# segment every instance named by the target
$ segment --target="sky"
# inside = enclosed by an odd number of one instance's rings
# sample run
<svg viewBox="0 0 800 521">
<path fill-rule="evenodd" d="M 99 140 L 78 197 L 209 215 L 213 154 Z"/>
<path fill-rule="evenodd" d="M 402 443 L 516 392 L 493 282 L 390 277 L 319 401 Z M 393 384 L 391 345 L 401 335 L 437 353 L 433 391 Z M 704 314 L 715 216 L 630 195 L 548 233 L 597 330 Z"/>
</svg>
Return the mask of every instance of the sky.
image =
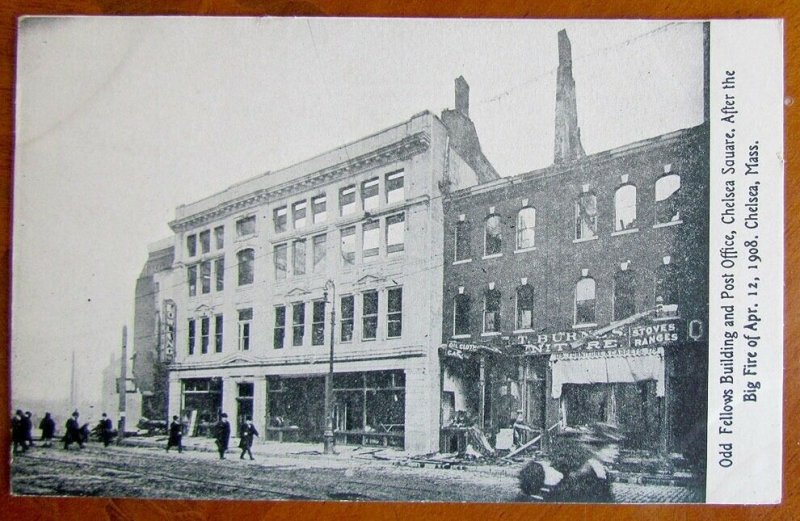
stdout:
<svg viewBox="0 0 800 521">
<path fill-rule="evenodd" d="M 501 175 L 512 175 L 552 165 L 558 29 L 566 29 L 572 45 L 579 122 L 583 146 L 591 154 L 703 122 L 702 26 L 691 22 L 508 21 L 333 19 L 76 17 L 22 19 L 18 32 L 12 296 L 12 403 L 69 397 L 72 355 L 74 351 L 81 399 L 100 400 L 102 371 L 120 347 L 122 325 L 132 326 L 135 281 L 147 257 L 147 244 L 171 235 L 168 225 L 178 205 L 192 202 L 264 172 L 277 170 L 398 123 L 426 109 L 436 114 L 453 106 L 453 80 L 462 74 L 470 85 L 470 112 L 486 155 Z"/>
</svg>

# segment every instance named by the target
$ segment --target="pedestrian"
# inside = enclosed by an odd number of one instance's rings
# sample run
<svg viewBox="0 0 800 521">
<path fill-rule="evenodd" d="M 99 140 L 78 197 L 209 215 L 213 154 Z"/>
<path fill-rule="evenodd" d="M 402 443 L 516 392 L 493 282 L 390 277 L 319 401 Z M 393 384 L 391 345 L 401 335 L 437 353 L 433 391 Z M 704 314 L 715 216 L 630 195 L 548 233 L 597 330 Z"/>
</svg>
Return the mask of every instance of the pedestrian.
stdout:
<svg viewBox="0 0 800 521">
<path fill-rule="evenodd" d="M 248 416 L 240 434 L 240 440 L 239 447 L 242 451 L 239 459 L 244 459 L 245 452 L 249 455 L 250 459 L 254 460 L 251 450 L 254 436 L 258 436 L 259 434 L 252 421 Z"/>
<path fill-rule="evenodd" d="M 39 428 L 41 431 L 41 438 L 44 447 L 52 447 L 52 439 L 54 435 L 55 431 L 55 422 L 51 416 L 50 412 L 46 412 L 44 418 L 40 421 Z"/>
<path fill-rule="evenodd" d="M 215 426 L 215 440 L 219 453 L 220 459 L 225 459 L 225 452 L 227 451 L 231 432 L 230 423 L 228 422 L 226 413 L 222 413 L 220 419 Z"/>
<path fill-rule="evenodd" d="M 24 440 L 25 444 L 28 448 L 34 446 L 32 432 L 33 425 L 32 418 L 32 414 L 30 411 L 26 411 L 22 419 L 22 433 Z"/>
<path fill-rule="evenodd" d="M 79 414 L 77 410 L 75 410 L 67 421 L 65 427 L 66 432 L 63 439 L 64 443 L 64 449 L 67 450 L 72 443 L 77 443 L 81 449 L 84 448 L 84 439 L 81 431 L 81 427 L 78 422 Z"/>
<path fill-rule="evenodd" d="M 12 431 L 13 453 L 17 453 L 20 447 L 23 453 L 29 449 L 26 444 L 23 423 L 24 416 L 22 410 L 16 410 L 15 414 L 12 418 L 11 423 L 12 427 Z"/>
<path fill-rule="evenodd" d="M 99 436 L 105 447 L 109 445 L 114 436 L 113 421 L 109 418 L 105 412 L 102 415 L 101 419 L 96 428 Z"/>
<path fill-rule="evenodd" d="M 176 415 L 172 417 L 172 421 L 169 427 L 169 436 L 167 445 L 166 449 L 167 453 L 171 447 L 177 447 L 179 453 L 183 452 L 182 451 L 182 434 L 183 426 L 181 422 L 179 421 L 179 417 Z"/>
</svg>

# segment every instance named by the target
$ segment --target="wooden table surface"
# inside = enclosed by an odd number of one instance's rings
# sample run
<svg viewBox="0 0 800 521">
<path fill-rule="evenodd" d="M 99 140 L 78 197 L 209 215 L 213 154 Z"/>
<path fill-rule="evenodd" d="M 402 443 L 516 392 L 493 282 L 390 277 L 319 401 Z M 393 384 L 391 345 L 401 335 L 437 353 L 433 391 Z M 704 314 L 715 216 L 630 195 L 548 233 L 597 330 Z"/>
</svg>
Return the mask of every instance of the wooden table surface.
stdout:
<svg viewBox="0 0 800 521">
<path fill-rule="evenodd" d="M 528 1 L 518 0 L 485 1 L 385 0 L 200 0 L 196 1 L 114 0 L 6 0 L 0 3 L 0 152 L 2 175 L 0 183 L 0 233 L 5 269 L 0 270 L 0 287 L 9 288 L 11 259 L 10 238 L 13 155 L 13 98 L 16 27 L 16 17 L 26 14 L 252 15 L 377 16 L 516 18 L 676 18 L 693 19 L 751 17 L 776 17 L 785 19 L 786 44 L 786 203 L 785 388 L 784 411 L 784 489 L 782 505 L 765 507 L 531 505 L 323 503 L 297 502 L 177 501 L 65 498 L 10 498 L 8 450 L 1 451 L 0 480 L 3 484 L 0 519 L 19 520 L 102 520 L 177 519 L 190 520 L 223 519 L 272 520 L 317 518 L 351 520 L 442 519 L 473 520 L 502 519 L 506 521 L 640 519 L 677 520 L 695 519 L 732 520 L 800 519 L 800 504 L 797 485 L 800 472 L 798 418 L 799 358 L 797 351 L 798 321 L 791 304 L 798 293 L 798 242 L 800 207 L 800 173 L 798 169 L 798 79 L 800 3 L 795 0 L 708 0 L 704 2 L 677 0 L 650 2 L 631 0 Z M 4 298 L 0 299 L 0 315 L 7 317 L 0 329 L 0 345 L 8 345 L 9 290 Z M 9 447 L 8 415 L 0 415 L 0 446 Z M 8 349 L 0 358 L 0 374 L 9 375 Z M 9 411 L 9 384 L 0 386 L 0 398 Z"/>
</svg>

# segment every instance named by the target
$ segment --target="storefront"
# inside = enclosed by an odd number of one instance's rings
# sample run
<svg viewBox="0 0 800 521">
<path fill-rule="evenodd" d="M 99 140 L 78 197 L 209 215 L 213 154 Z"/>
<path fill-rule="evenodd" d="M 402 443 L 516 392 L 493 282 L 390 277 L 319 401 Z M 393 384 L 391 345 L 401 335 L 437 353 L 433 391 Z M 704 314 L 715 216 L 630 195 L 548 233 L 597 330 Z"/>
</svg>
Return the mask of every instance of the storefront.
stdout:
<svg viewBox="0 0 800 521">
<path fill-rule="evenodd" d="M 212 427 L 218 419 L 222 411 L 222 378 L 194 378 L 182 380 L 182 405 L 181 409 L 182 417 L 190 422 L 190 435 L 212 435 Z"/>
</svg>

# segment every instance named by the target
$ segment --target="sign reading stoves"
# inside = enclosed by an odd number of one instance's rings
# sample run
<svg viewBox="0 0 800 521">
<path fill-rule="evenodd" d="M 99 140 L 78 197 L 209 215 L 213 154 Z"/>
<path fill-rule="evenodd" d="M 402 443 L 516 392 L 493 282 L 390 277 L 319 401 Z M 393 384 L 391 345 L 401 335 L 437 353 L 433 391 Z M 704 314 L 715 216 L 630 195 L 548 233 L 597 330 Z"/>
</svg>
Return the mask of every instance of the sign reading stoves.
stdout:
<svg viewBox="0 0 800 521">
<path fill-rule="evenodd" d="M 611 330 L 603 335 L 598 335 L 592 331 L 572 331 L 524 335 L 515 335 L 509 338 L 510 344 L 524 346 L 526 354 L 534 355 L 576 351 L 584 351 L 663 346 L 679 342 L 678 322 L 674 321 L 642 325 L 622 326 Z"/>
</svg>

